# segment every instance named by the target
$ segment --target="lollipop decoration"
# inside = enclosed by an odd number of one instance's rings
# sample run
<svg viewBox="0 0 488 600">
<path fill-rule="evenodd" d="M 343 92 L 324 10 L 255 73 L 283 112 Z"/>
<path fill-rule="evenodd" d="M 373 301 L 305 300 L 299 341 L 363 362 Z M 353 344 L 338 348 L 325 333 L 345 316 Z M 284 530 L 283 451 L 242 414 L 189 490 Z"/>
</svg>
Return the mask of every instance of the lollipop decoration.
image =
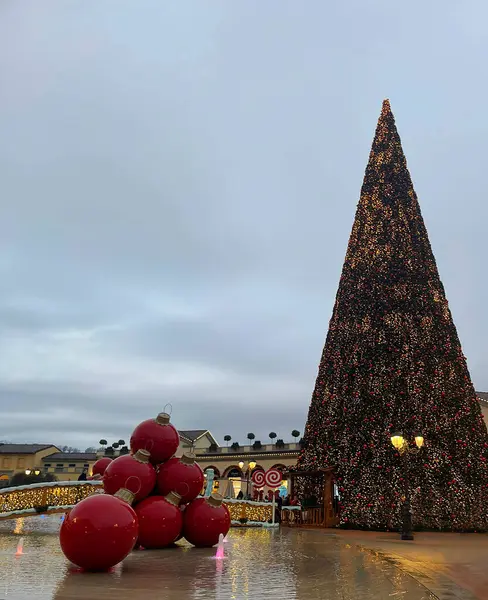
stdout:
<svg viewBox="0 0 488 600">
<path fill-rule="evenodd" d="M 258 487 L 263 487 L 265 484 L 265 472 L 261 470 L 254 470 L 251 477 L 253 483 Z"/>
<path fill-rule="evenodd" d="M 278 469 L 272 468 L 266 471 L 264 479 L 265 479 L 265 483 L 268 487 L 272 488 L 276 488 L 280 486 L 283 480 L 282 473 Z"/>
</svg>

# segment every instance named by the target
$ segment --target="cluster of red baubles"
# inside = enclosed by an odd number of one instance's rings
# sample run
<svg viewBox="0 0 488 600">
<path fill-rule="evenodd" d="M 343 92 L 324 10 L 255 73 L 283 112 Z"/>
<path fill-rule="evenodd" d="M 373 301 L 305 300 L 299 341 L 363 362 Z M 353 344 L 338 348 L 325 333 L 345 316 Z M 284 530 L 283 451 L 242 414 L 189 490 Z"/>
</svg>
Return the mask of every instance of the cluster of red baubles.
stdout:
<svg viewBox="0 0 488 600">
<path fill-rule="evenodd" d="M 93 468 L 93 479 L 102 479 L 105 493 L 92 495 L 78 503 L 65 517 L 60 530 L 60 544 L 65 555 L 71 562 L 85 570 L 96 571 L 107 570 L 120 562 L 135 548 L 158 549 L 170 546 L 183 537 L 196 547 L 210 547 L 217 544 L 220 534 L 227 535 L 231 521 L 229 512 L 219 496 L 199 497 L 204 484 L 204 475 L 192 454 L 184 454 L 180 459 L 174 456 L 179 444 L 179 436 L 166 413 L 161 413 L 154 419 L 147 420 L 138 425 L 132 434 L 130 442 L 131 453 L 112 459 L 105 457 L 96 462 Z"/>
</svg>

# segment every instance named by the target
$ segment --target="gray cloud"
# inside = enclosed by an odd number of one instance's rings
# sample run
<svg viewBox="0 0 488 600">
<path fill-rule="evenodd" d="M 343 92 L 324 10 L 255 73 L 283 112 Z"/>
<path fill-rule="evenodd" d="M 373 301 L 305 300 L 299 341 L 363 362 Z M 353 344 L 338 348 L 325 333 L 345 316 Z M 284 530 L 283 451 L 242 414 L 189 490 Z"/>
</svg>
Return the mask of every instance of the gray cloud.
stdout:
<svg viewBox="0 0 488 600">
<path fill-rule="evenodd" d="M 410 3 L 408 11 L 381 0 L 332 6 L 322 2 L 198 2 L 187 4 L 117 0 L 102 2 L 40 3 L 3 2 L 0 23 L 0 385 L 1 438 L 89 446 L 100 437 L 128 437 L 133 424 L 171 403 L 175 422 L 180 428 L 209 427 L 220 439 L 226 432 L 243 441 L 248 430 L 263 440 L 271 429 L 288 438 L 292 428 L 303 428 L 381 100 L 390 96 L 441 274 L 476 387 L 487 388 L 484 245 L 487 210 L 483 172 L 488 124 L 484 109 L 487 87 L 483 77 L 488 27 L 482 0 L 467 1 L 461 11 L 440 1 Z"/>
</svg>

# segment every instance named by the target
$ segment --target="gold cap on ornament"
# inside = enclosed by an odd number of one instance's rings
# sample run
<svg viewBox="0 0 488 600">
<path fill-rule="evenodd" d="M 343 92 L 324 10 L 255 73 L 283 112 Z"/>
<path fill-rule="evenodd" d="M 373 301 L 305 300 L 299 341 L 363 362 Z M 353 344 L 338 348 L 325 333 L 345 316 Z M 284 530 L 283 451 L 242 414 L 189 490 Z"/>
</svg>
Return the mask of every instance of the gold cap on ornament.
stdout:
<svg viewBox="0 0 488 600">
<path fill-rule="evenodd" d="M 161 425 L 166 425 L 170 423 L 170 415 L 166 413 L 162 412 L 163 413 L 159 413 L 156 418 L 156 422 Z"/>
<path fill-rule="evenodd" d="M 134 501 L 136 495 L 129 490 L 125 488 L 121 488 L 116 492 L 114 496 L 126 502 L 130 505 L 132 505 Z"/>
<path fill-rule="evenodd" d="M 207 503 L 212 506 L 215 507 L 219 507 L 222 505 L 223 501 L 223 496 L 217 493 L 212 493 L 207 499 Z"/>
<path fill-rule="evenodd" d="M 182 496 L 176 492 L 172 491 L 170 493 L 165 496 L 165 499 L 172 504 L 176 506 L 179 506 Z"/>
<path fill-rule="evenodd" d="M 187 465 L 192 465 L 196 462 L 196 458 L 195 454 L 191 453 L 184 453 L 180 459 L 180 462 Z"/>
<path fill-rule="evenodd" d="M 148 463 L 150 458 L 150 452 L 147 452 L 149 451 L 142 449 L 140 449 L 136 451 L 136 452 L 133 456 L 133 458 L 139 462 L 144 463 Z"/>
</svg>

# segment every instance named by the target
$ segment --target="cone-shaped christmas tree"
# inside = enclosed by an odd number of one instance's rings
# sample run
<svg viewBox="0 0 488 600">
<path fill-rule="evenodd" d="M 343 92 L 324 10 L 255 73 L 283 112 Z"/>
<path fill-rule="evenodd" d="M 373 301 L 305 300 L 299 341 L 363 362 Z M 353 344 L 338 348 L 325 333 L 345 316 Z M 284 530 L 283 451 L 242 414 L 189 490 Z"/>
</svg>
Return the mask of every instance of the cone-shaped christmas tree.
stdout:
<svg viewBox="0 0 488 600">
<path fill-rule="evenodd" d="M 341 501 L 340 524 L 363 528 L 395 528 L 399 526 L 405 489 L 410 489 L 414 526 L 460 530 L 486 530 L 488 523 L 488 436 L 438 272 L 389 103 L 384 101 L 367 168 L 307 421 L 304 447 L 297 466 L 304 471 L 335 465 Z M 391 436 L 399 430 L 415 449 L 414 435 L 423 435 L 426 444 L 418 454 L 409 453 L 406 462 L 392 446 Z"/>
</svg>

